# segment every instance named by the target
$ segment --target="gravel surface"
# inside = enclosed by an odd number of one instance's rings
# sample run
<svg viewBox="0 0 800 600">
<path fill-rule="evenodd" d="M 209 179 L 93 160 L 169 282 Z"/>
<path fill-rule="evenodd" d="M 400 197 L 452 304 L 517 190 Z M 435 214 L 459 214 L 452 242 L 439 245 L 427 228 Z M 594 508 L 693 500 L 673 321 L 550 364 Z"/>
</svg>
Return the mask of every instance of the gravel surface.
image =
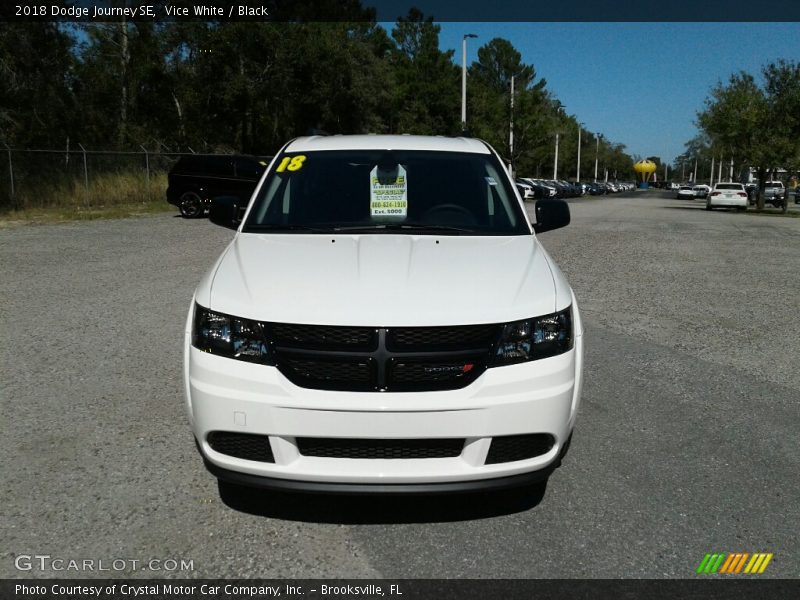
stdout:
<svg viewBox="0 0 800 600">
<path fill-rule="evenodd" d="M 194 285 L 234 234 L 204 220 L 188 221 L 165 216 L 0 230 L 0 323 L 5 339 L 0 351 L 0 384 L 3 413 L 0 461 L 2 467 L 0 577 L 38 576 L 351 577 L 688 577 L 707 551 L 768 551 L 776 554 L 765 576 L 796 577 L 800 574 L 800 549 L 795 530 L 800 518 L 800 446 L 797 442 L 800 388 L 800 219 L 702 211 L 700 202 L 675 200 L 654 192 L 572 201 L 573 224 L 540 237 L 576 289 L 587 329 L 585 397 L 571 451 L 540 499 L 526 492 L 427 499 L 352 499 L 258 494 L 226 505 L 198 458 L 182 407 L 181 331 Z M 125 569 L 119 572 L 17 572 L 15 555 L 44 554 L 67 559 L 193 560 L 194 571 L 172 573 Z"/>
</svg>

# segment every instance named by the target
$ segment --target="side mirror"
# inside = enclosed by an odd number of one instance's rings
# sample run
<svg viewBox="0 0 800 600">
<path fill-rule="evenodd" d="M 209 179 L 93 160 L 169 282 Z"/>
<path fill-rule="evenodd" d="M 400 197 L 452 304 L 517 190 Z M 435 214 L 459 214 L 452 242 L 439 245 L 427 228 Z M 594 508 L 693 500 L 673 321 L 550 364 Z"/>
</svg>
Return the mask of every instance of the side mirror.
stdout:
<svg viewBox="0 0 800 600">
<path fill-rule="evenodd" d="M 242 219 L 244 210 L 247 206 L 241 206 L 242 202 L 240 198 L 235 196 L 222 196 L 212 198 L 209 213 L 209 220 L 214 223 L 221 226 L 232 229 L 237 229 Z"/>
<path fill-rule="evenodd" d="M 544 199 L 536 202 L 535 208 L 536 222 L 533 226 L 535 232 L 539 233 L 556 229 L 566 226 L 570 223 L 570 213 L 568 204 L 562 200 L 558 199 Z"/>
</svg>

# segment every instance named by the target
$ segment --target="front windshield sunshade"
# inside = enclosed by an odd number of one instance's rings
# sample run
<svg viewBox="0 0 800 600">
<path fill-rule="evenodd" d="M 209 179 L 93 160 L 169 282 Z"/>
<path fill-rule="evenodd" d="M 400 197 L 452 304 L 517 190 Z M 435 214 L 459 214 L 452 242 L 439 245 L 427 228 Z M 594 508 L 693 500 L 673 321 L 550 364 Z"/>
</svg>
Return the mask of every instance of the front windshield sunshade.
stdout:
<svg viewBox="0 0 800 600">
<path fill-rule="evenodd" d="M 490 154 L 420 151 L 351 150 L 289 153 L 278 158 L 277 165 L 264 182 L 243 228 L 245 232 L 295 233 L 371 232 L 491 235 L 530 235 L 526 218 L 499 162 Z"/>
</svg>

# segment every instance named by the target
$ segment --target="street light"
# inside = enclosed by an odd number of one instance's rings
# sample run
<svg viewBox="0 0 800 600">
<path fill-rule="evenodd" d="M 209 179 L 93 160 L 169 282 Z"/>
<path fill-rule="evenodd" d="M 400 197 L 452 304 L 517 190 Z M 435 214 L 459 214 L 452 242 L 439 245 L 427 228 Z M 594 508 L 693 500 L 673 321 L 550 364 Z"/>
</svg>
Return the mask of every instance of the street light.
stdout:
<svg viewBox="0 0 800 600">
<path fill-rule="evenodd" d="M 557 181 L 558 162 L 559 144 L 559 133 L 556 133 L 555 146 L 554 172 L 553 177 L 553 181 Z"/>
<path fill-rule="evenodd" d="M 599 147 L 599 143 L 601 135 L 599 132 L 596 135 L 596 154 L 594 174 L 594 182 L 597 183 L 598 173 L 598 169 Z"/>
<path fill-rule="evenodd" d="M 477 38 L 477 34 L 467 33 L 469 34 L 464 34 L 462 42 L 462 108 L 461 113 L 462 131 L 466 131 L 466 74 L 467 38 Z"/>
<path fill-rule="evenodd" d="M 580 174 L 581 169 L 580 165 L 581 159 L 581 138 L 583 123 L 578 123 L 578 140 L 577 159 L 576 178 L 576 182 L 580 182 L 581 179 Z"/>
<path fill-rule="evenodd" d="M 558 131 L 556 134 L 555 147 L 554 170 L 553 180 L 557 180 L 558 165 L 559 143 L 559 139 L 560 135 Z M 564 114 L 565 107 L 560 101 L 556 100 L 555 102 L 555 106 L 557 113 Z"/>
<path fill-rule="evenodd" d="M 514 107 L 515 85 L 515 80 L 516 76 L 521 74 L 524 71 L 520 71 L 517 73 L 511 75 L 510 86 L 511 86 L 510 95 L 510 114 L 509 137 L 509 172 L 513 177 L 513 160 L 514 140 L 513 127 Z"/>
</svg>

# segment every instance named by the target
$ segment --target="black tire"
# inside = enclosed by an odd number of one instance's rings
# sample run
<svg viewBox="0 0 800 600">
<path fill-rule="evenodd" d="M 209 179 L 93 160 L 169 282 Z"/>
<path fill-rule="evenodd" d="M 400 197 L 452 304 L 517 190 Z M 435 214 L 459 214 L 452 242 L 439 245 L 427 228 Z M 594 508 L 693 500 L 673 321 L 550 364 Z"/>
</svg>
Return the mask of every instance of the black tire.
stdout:
<svg viewBox="0 0 800 600">
<path fill-rule="evenodd" d="M 184 193 L 180 196 L 178 206 L 181 216 L 188 219 L 202 217 L 204 213 L 203 203 L 201 198 L 197 193 L 190 191 Z"/>
<path fill-rule="evenodd" d="M 711 211 L 712 209 L 712 207 L 708 204 L 706 204 L 705 209 L 707 211 Z"/>
</svg>

